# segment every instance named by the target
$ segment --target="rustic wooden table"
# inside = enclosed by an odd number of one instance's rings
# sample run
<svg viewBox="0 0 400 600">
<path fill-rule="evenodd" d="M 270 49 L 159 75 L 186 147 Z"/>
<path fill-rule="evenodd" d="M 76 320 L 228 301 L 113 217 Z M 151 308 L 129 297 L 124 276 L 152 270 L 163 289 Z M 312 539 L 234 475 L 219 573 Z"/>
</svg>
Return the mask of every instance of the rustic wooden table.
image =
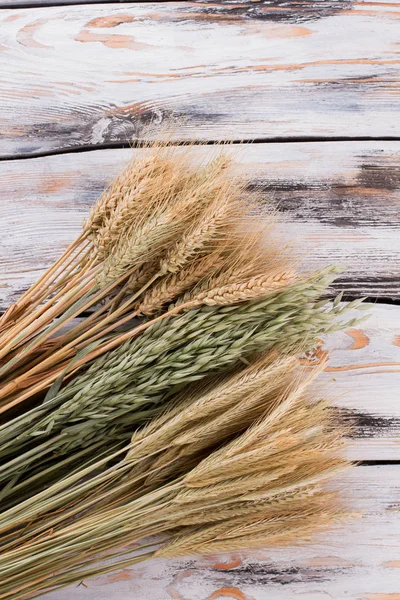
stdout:
<svg viewBox="0 0 400 600">
<path fill-rule="evenodd" d="M 327 347 L 331 359 L 324 375 L 340 410 L 355 426 L 348 453 L 361 464 L 342 480 L 363 515 L 344 529 L 319 540 L 312 546 L 155 562 L 86 582 L 49 596 L 53 600 L 218 600 L 222 598 L 242 600 L 324 599 L 400 600 L 400 408 L 398 392 L 400 381 L 400 5 L 396 0 L 226 0 L 185 1 L 152 3 L 81 0 L 0 0 L 0 256 L 0 309 L 4 309 L 44 269 L 75 236 L 87 211 L 105 184 L 131 156 L 131 140 L 156 135 L 168 120 L 177 120 L 176 140 L 254 140 L 252 147 L 236 147 L 237 169 L 287 216 L 284 227 L 289 238 L 298 237 L 310 267 L 335 261 L 345 263 L 348 269 L 337 285 L 349 297 L 367 296 L 376 303 L 370 320 L 362 327 L 332 336 Z"/>
</svg>

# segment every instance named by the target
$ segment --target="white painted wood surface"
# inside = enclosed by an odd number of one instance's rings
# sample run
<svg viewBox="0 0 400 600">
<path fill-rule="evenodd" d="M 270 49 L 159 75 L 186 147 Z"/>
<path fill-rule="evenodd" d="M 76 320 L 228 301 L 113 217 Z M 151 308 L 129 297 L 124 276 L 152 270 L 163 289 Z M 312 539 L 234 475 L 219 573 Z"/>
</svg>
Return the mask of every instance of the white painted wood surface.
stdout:
<svg viewBox="0 0 400 600">
<path fill-rule="evenodd" d="M 327 338 L 323 350 L 327 353 L 328 365 L 318 382 L 318 389 L 327 393 L 339 410 L 340 414 L 355 428 L 348 445 L 347 456 L 354 460 L 400 460 L 400 404 L 399 400 L 400 380 L 400 311 L 397 306 L 377 305 L 371 311 L 370 319 L 356 328 L 333 334 Z M 353 311 L 353 316 L 357 317 L 357 311 Z"/>
<path fill-rule="evenodd" d="M 309 270 L 333 262 L 344 264 L 347 270 L 336 287 L 352 295 L 400 299 L 400 144 L 396 142 L 327 142 L 313 143 L 258 144 L 230 148 L 236 163 L 236 172 L 261 192 L 266 203 L 272 202 L 286 219 L 283 228 L 289 242 L 293 239 Z M 136 152 L 115 149 L 30 159 L 0 162 L 0 248 L 2 267 L 0 275 L 0 307 L 4 307 L 37 278 L 41 271 L 58 257 L 62 249 L 76 236 L 91 205 L 111 179 Z M 199 158 L 212 155 L 217 149 L 202 146 L 192 150 Z"/>
<path fill-rule="evenodd" d="M 54 600 L 268 600 L 400 600 L 400 547 L 399 524 L 400 494 L 400 468 L 388 465 L 353 468 L 341 481 L 359 515 L 340 529 L 324 536 L 312 545 L 285 549 L 256 551 L 182 559 L 173 561 L 157 560 L 113 574 L 86 581 L 80 585 L 53 593 L 44 598 Z"/>
<path fill-rule="evenodd" d="M 0 155 L 6 156 L 125 141 L 158 131 L 169 118 L 182 120 L 175 136 L 187 139 L 239 139 L 326 136 L 395 136 L 400 134 L 398 99 L 400 63 L 398 44 L 400 6 L 398 2 L 360 2 L 353 0 L 313 0 L 297 2 L 225 2 L 216 0 L 201 2 L 175 2 L 84 5 L 2 10 L 0 17 L 0 132 Z"/>
<path fill-rule="evenodd" d="M 109 2 L 120 2 L 121 4 L 127 0 L 0 0 L 0 8 L 17 7 L 27 7 L 48 6 L 71 5 L 94 4 L 99 4 Z"/>
<path fill-rule="evenodd" d="M 311 269 L 327 262 L 344 262 L 349 269 L 337 286 L 352 295 L 400 300 L 400 142 L 381 139 L 400 136 L 399 102 L 400 70 L 399 48 L 400 2 L 393 0 L 214 0 L 147 3 L 140 2 L 99 4 L 85 0 L 0 0 L 0 310 L 26 288 L 75 236 L 88 209 L 108 181 L 132 155 L 132 150 L 113 149 L 31 158 L 35 154 L 118 145 L 136 138 L 155 136 L 171 119 L 178 123 L 175 138 L 198 140 L 299 140 L 291 143 L 258 143 L 248 148 L 235 148 L 238 172 L 284 213 L 283 228 L 289 239 L 301 239 L 305 265 Z M 336 409 L 355 426 L 347 455 L 356 460 L 397 463 L 357 467 L 341 481 L 363 516 L 311 546 L 168 561 L 155 561 L 51 594 L 49 600 L 299 600 L 346 600 L 400 600 L 400 307 L 380 304 L 373 307 L 371 319 L 357 328 L 331 336 L 324 346 L 331 360 L 320 381 L 335 398 Z M 375 137 L 376 141 L 323 141 L 338 137 L 354 138 Z M 200 156 L 211 151 L 209 147 L 194 150 Z M 311 137 L 321 142 L 304 142 Z"/>
</svg>

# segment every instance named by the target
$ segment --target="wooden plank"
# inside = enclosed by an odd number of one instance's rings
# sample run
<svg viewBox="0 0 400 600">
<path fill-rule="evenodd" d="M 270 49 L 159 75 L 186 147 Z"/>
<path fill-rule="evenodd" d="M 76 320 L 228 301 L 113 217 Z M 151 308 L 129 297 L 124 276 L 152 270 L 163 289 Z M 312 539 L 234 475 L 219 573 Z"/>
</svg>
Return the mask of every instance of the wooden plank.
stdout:
<svg viewBox="0 0 400 600">
<path fill-rule="evenodd" d="M 138 137 L 151 137 L 170 120 L 177 120 L 176 137 L 182 139 L 232 139 L 321 137 L 400 136 L 400 126 L 398 97 L 400 60 L 397 50 L 400 2 L 360 2 L 355 0 L 280 2 L 206 0 L 201 2 L 128 3 L 121 6 L 117 4 L 2 10 L 0 16 L 0 77 L 4 83 L 0 91 L 0 153 L 2 157 L 130 141 Z"/>
<path fill-rule="evenodd" d="M 387 292 L 385 285 L 390 285 L 389 292 L 398 297 L 399 290 L 394 277 L 399 262 L 398 221 L 399 192 L 394 183 L 399 162 L 400 145 L 394 143 L 358 142 L 327 144 L 261 144 L 231 148 L 237 162 L 237 173 L 248 178 L 252 187 L 261 188 L 266 200 L 271 198 L 286 214 L 282 229 L 288 237 L 301 236 L 300 252 L 308 251 L 306 262 L 309 269 L 334 261 L 349 263 L 350 272 L 343 285 L 356 294 Z M 137 150 L 105 150 L 0 163 L 0 194 L 7 202 L 0 203 L 1 304 L 3 308 L 40 275 L 44 267 L 49 265 L 75 236 L 91 204 L 109 180 Z M 323 376 L 342 413 L 356 428 L 349 449 L 349 456 L 357 460 L 400 459 L 400 410 L 398 399 L 400 380 L 400 307 L 377 304 L 373 311 L 373 318 L 355 331 L 335 334 L 329 342 L 331 369 Z M 216 151 L 210 147 L 196 147 L 193 152 L 199 159 Z M 361 283 L 358 287 L 351 282 L 357 277 Z"/>
<path fill-rule="evenodd" d="M 398 600 L 400 596 L 400 519 L 399 515 L 400 467 L 388 466 L 358 467 L 341 480 L 353 500 L 353 506 L 363 515 L 334 532 L 326 534 L 312 545 L 286 549 L 239 552 L 230 554 L 181 559 L 172 561 L 156 560 L 123 571 L 86 581 L 81 585 L 68 588 L 48 595 L 49 600 L 108 600 L 114 597 L 120 600 L 169 600 L 220 600 L 224 598 L 240 600 L 294 600 L 301 597 L 310 600 L 325 600 L 329 598 L 336 600 Z"/>
<path fill-rule="evenodd" d="M 307 268 L 312 269 L 331 262 L 346 264 L 347 272 L 336 286 L 350 294 L 384 298 L 400 298 L 400 144 L 395 142 L 338 142 L 332 143 L 258 144 L 231 148 L 236 161 L 236 172 L 248 180 L 250 189 L 258 189 L 266 202 L 270 201 L 278 207 L 285 220 L 282 229 L 288 240 L 298 244 L 298 252 L 306 256 Z M 104 150 L 32 159 L 0 162 L 0 193 L 4 201 L 0 203 L 0 309 L 4 309 L 18 294 L 35 280 L 45 267 L 49 266 L 62 250 L 77 234 L 90 206 L 107 183 L 135 153 L 130 150 Z M 211 147 L 196 147 L 193 153 L 199 157 L 210 156 L 216 151 Z"/>
<path fill-rule="evenodd" d="M 301 10 L 306 5 L 308 9 L 322 18 L 324 16 L 330 16 L 333 2 L 325 2 L 322 4 L 316 0 L 312 2 L 301 0 L 288 1 L 276 0 L 253 0 L 253 3 L 266 4 L 274 9 L 281 14 L 285 13 L 288 14 L 296 10 Z M 118 3 L 122 4 L 130 0 L 0 0 L 0 7 L 11 7 L 23 5 L 24 7 L 68 5 L 112 3 Z M 369 0 L 358 0 L 357 4 L 366 9 L 371 6 L 375 7 L 381 4 L 388 5 L 396 5 L 398 0 L 375 0 L 372 2 Z M 247 0 L 225 0 L 225 4 L 232 5 L 235 1 L 236 5 L 247 4 Z M 208 4 L 214 8 L 216 4 L 215 0 L 208 0 L 200 2 L 203 4 Z M 349 4 L 348 0 L 335 0 L 344 4 Z M 140 0 L 132 0 L 140 4 Z M 143 3 L 149 0 L 142 0 Z M 194 3 L 200 0 L 193 0 Z M 172 0 L 163 0 L 169 2 Z M 176 0 L 180 2 L 185 0 Z"/>
<path fill-rule="evenodd" d="M 377 305 L 372 309 L 369 320 L 357 327 L 330 335 L 325 342 L 324 347 L 329 363 L 316 384 L 318 391 L 332 399 L 338 413 L 353 429 L 346 454 L 350 458 L 356 460 L 400 460 L 400 408 L 398 400 L 398 392 L 400 385 L 400 306 Z M 357 317 L 357 310 L 352 316 Z"/>
<path fill-rule="evenodd" d="M 0 0 L 0 8 L 9 8 L 32 7 L 53 6 L 76 5 L 88 4 L 119 3 L 121 4 L 129 0 Z M 134 0 L 135 2 L 140 0 Z"/>
</svg>

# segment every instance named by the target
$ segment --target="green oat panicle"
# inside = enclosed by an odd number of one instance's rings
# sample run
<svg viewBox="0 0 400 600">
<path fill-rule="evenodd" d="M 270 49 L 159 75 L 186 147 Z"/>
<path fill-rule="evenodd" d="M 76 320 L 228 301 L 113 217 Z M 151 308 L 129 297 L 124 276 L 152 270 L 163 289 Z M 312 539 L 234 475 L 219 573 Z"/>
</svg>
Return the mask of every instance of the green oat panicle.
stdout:
<svg viewBox="0 0 400 600">
<path fill-rule="evenodd" d="M 6 482 L 15 475 L 22 464 L 29 473 L 29 465 L 38 467 L 38 461 L 46 461 L 49 456 L 79 451 L 102 437 L 106 440 L 111 433 L 114 438 L 123 437 L 127 424 L 131 432 L 133 426 L 143 421 L 147 410 L 152 417 L 162 406 L 171 391 L 184 384 L 201 379 L 211 371 L 216 372 L 233 365 L 241 358 L 275 346 L 282 352 L 296 345 L 305 348 L 313 345 L 318 337 L 329 331 L 353 325 L 355 321 L 335 322 L 336 317 L 344 313 L 345 307 L 316 303 L 336 274 L 332 267 L 316 273 L 307 279 L 292 285 L 283 292 L 273 294 L 261 300 L 223 307 L 204 307 L 175 316 L 168 317 L 152 325 L 139 337 L 126 343 L 93 363 L 89 370 L 60 391 L 53 400 L 0 429 L 1 454 L 3 458 L 10 457 L 10 462 L 4 461 L 0 469 L 0 481 Z"/>
</svg>

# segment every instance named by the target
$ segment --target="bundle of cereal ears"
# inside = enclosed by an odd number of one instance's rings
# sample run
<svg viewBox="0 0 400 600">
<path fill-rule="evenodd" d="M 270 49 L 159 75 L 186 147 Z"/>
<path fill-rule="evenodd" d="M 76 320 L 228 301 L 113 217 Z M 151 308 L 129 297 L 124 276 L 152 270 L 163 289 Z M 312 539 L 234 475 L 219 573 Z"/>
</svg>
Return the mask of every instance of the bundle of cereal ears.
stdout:
<svg viewBox="0 0 400 600">
<path fill-rule="evenodd" d="M 81 233 L 53 266 L 4 314 L 0 322 L 0 407 L 4 421 L 0 428 L 0 572 L 0 598 L 29 598 L 87 577 L 155 556 L 173 556 L 297 542 L 340 518 L 343 512 L 339 497 L 325 489 L 324 482 L 348 464 L 341 458 L 343 430 L 309 386 L 320 369 L 300 366 L 298 355 L 314 347 L 321 335 L 356 323 L 339 318 L 348 308 L 363 308 L 360 301 L 347 304 L 327 300 L 327 291 L 338 270 L 333 266 L 307 276 L 297 274 L 294 263 L 278 238 L 274 212 L 261 211 L 246 197 L 244 184 L 233 177 L 227 152 L 218 153 L 207 163 L 199 164 L 190 148 L 147 147 L 108 188 L 93 207 Z M 92 311 L 84 319 L 75 320 L 84 311 Z M 140 543 L 133 556 L 127 550 Z M 113 558 L 112 565 L 101 560 Z"/>
<path fill-rule="evenodd" d="M 140 150 L 139 154 L 113 182 L 94 205 L 80 235 L 51 267 L 5 313 L 0 320 L 0 412 L 4 413 L 47 389 L 63 374 L 64 378 L 106 351 L 140 332 L 131 326 L 133 317 L 161 318 L 168 313 L 167 307 L 178 300 L 182 305 L 173 312 L 180 312 L 204 304 L 229 303 L 261 295 L 286 285 L 295 276 L 288 266 L 288 258 L 271 238 L 267 246 L 264 242 L 274 225 L 272 213 L 261 222 L 254 206 L 244 198 L 243 184 L 230 175 L 231 160 L 226 152 L 218 153 L 207 163 L 196 162 L 192 148 L 148 147 Z M 73 319 L 90 310 L 91 315 L 77 324 Z M 121 334 L 121 327 L 129 329 Z"/>
</svg>

